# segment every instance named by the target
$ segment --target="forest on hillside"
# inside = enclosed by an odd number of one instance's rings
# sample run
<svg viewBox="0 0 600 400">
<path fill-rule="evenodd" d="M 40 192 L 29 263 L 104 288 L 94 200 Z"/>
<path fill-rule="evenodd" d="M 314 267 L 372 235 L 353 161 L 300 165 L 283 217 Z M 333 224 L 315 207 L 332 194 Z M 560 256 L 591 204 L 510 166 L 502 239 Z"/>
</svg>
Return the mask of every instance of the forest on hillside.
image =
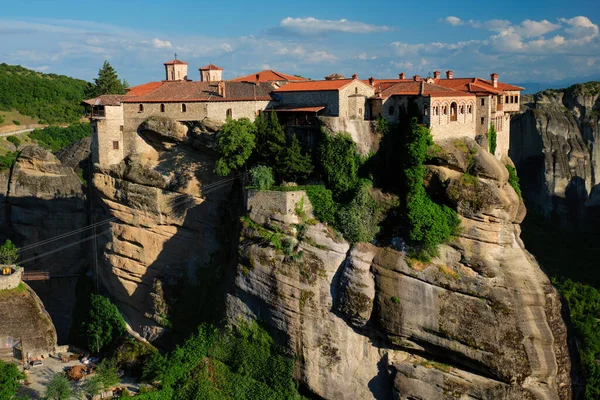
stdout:
<svg viewBox="0 0 600 400">
<path fill-rule="evenodd" d="M 48 124 L 74 122 L 80 119 L 84 112 L 84 108 L 80 103 L 85 98 L 91 95 L 94 86 L 90 82 L 61 75 L 40 73 L 20 66 L 12 66 L 2 62 L 0 66 L 0 111 L 8 111 L 15 110 L 22 114 L 39 119 L 39 123 Z"/>
</svg>

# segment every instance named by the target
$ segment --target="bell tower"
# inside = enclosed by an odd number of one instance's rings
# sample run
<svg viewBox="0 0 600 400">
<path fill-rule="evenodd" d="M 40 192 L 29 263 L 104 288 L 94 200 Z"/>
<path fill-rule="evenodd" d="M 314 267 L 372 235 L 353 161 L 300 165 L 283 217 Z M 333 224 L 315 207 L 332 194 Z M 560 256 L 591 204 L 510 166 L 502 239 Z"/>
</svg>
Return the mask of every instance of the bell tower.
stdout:
<svg viewBox="0 0 600 400">
<path fill-rule="evenodd" d="M 175 53 L 175 59 L 168 62 L 164 63 L 166 76 L 166 81 L 170 81 L 187 80 L 188 64 L 187 62 L 184 62 L 177 59 L 177 55 Z"/>
<path fill-rule="evenodd" d="M 222 81 L 222 77 L 223 69 L 213 64 L 210 64 L 203 67 L 199 68 L 201 81 L 205 82 L 218 81 Z"/>
</svg>

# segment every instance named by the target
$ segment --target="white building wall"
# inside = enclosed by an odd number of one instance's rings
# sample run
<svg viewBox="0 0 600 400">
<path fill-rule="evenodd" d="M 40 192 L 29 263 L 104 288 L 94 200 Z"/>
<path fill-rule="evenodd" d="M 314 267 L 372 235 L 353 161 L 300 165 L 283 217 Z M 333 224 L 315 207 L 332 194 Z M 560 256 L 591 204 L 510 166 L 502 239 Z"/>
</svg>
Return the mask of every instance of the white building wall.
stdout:
<svg viewBox="0 0 600 400">
<path fill-rule="evenodd" d="M 96 118 L 91 120 L 92 136 L 92 159 L 94 163 L 98 163 L 102 165 L 110 165 L 119 163 L 124 157 L 124 146 L 123 133 L 124 127 L 123 108 L 120 104 L 119 106 L 105 106 L 105 118 Z"/>
</svg>

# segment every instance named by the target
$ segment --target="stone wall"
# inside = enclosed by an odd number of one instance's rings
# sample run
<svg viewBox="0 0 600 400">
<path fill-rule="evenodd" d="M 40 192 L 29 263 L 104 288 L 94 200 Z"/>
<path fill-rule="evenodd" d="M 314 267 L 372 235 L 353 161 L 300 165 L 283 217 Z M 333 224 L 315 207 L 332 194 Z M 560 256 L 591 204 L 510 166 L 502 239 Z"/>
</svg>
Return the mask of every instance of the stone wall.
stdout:
<svg viewBox="0 0 600 400">
<path fill-rule="evenodd" d="M 342 115 L 340 111 L 340 98 L 338 90 L 332 90 L 330 91 L 283 92 L 276 92 L 280 96 L 280 100 L 278 106 L 325 106 L 324 114 L 331 116 L 335 116 Z"/>
<path fill-rule="evenodd" d="M 476 132 L 475 98 L 471 97 L 444 97 L 442 98 L 433 98 L 431 106 L 429 120 L 431 132 L 434 138 L 438 140 L 462 137 L 468 137 L 475 138 Z M 456 103 L 457 121 L 451 121 L 451 107 L 452 103 Z M 442 113 L 445 106 L 446 113 Z M 469 105 L 471 108 L 471 113 L 469 113 Z M 437 115 L 435 112 L 437 106 Z"/>
<path fill-rule="evenodd" d="M 12 265 L 11 266 L 13 273 L 10 275 L 0 275 L 0 290 L 8 290 L 13 289 L 17 287 L 21 281 L 23 271 L 22 268 Z M 0 264 L 0 272 L 5 265 Z"/>
<path fill-rule="evenodd" d="M 288 224 L 297 224 L 301 222 L 296 212 L 296 208 L 302 201 L 303 210 L 306 215 L 312 215 L 312 208 L 305 192 L 301 191 L 281 192 L 283 191 L 269 191 L 249 190 L 247 200 L 247 208 L 252 219 L 257 222 L 261 223 L 268 222 L 264 218 L 265 215 L 275 215 L 274 219 L 278 219 L 281 222 Z"/>
<path fill-rule="evenodd" d="M 118 164 L 124 157 L 123 129 L 124 131 L 123 106 L 105 106 L 105 118 L 97 119 L 92 120 L 91 124 L 92 130 L 92 159 L 94 163 L 98 163 L 105 165 Z"/>
<path fill-rule="evenodd" d="M 374 95 L 374 88 L 357 79 L 352 81 L 345 87 L 339 91 L 339 111 L 338 115 L 341 117 L 354 118 L 359 118 L 363 119 L 368 112 L 366 111 L 367 107 L 367 98 Z M 358 114 L 362 110 L 361 116 Z"/>
<path fill-rule="evenodd" d="M 476 105 L 475 110 L 476 114 L 476 135 L 487 135 L 490 126 L 491 104 L 491 96 L 478 96 L 476 99 Z M 484 105 L 481 104 L 482 99 L 484 100 Z M 481 118 L 483 118 L 483 123 L 481 122 Z"/>
</svg>

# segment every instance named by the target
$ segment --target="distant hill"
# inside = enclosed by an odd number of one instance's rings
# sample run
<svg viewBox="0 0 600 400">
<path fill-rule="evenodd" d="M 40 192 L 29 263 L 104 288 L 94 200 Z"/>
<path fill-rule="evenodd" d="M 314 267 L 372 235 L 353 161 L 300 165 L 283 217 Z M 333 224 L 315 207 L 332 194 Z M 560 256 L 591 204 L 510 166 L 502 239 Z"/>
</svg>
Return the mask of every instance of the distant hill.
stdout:
<svg viewBox="0 0 600 400">
<path fill-rule="evenodd" d="M 0 67 L 0 113 L 4 111 L 8 112 L 14 110 L 21 114 L 35 118 L 42 124 L 51 124 L 65 122 L 74 122 L 80 119 L 84 112 L 84 108 L 79 103 L 90 94 L 93 86 L 90 82 L 61 75 L 51 74 L 44 74 L 19 66 L 13 66 L 2 63 Z"/>
<path fill-rule="evenodd" d="M 600 74 L 595 74 L 584 77 L 574 78 L 568 78 L 557 81 L 551 82 L 527 82 L 513 83 L 526 89 L 522 92 L 525 94 L 534 94 L 543 91 L 547 89 L 560 89 L 575 85 L 581 82 L 600 81 Z"/>
</svg>

